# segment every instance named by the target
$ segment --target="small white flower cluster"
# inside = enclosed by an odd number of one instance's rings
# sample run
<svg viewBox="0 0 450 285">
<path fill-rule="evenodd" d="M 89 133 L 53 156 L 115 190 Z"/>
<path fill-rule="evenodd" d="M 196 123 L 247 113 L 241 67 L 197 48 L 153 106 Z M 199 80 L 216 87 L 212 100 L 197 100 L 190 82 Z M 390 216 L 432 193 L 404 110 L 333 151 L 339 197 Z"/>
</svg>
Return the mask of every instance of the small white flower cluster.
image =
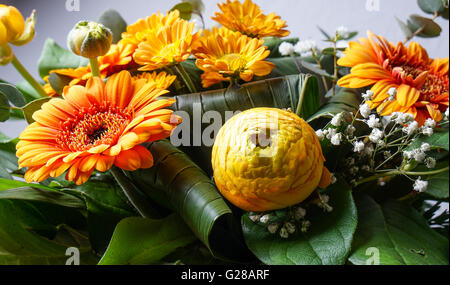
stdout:
<svg viewBox="0 0 450 285">
<path fill-rule="evenodd" d="M 344 26 L 340 26 L 336 29 L 336 33 L 338 37 L 339 36 L 343 38 L 348 38 L 350 34 L 350 32 L 348 28 Z"/>
<path fill-rule="evenodd" d="M 364 101 L 368 101 L 372 100 L 374 93 L 373 91 L 369 90 L 367 90 L 366 93 L 362 93 L 362 98 L 363 96 Z"/>
<path fill-rule="evenodd" d="M 391 103 L 392 102 L 396 100 L 397 90 L 396 88 L 392 87 L 387 91 L 389 92 L 387 92 L 389 96 L 388 99 Z"/>
<path fill-rule="evenodd" d="M 338 132 L 337 131 L 337 130 L 333 128 L 329 128 L 324 130 L 320 129 L 316 131 L 316 133 L 317 136 L 320 141 L 324 140 L 326 138 L 334 145 L 340 145 L 344 137 L 342 133 Z M 334 123 L 338 124 L 342 123 L 337 121 L 342 119 L 338 119 L 333 121 L 335 122 Z"/>
<path fill-rule="evenodd" d="M 359 112 L 363 118 L 367 119 L 371 113 L 371 109 L 368 104 L 364 103 L 360 105 Z"/>
<path fill-rule="evenodd" d="M 449 117 L 449 109 L 448 107 L 444 113 L 445 120 L 446 118 L 448 121 Z"/>
<path fill-rule="evenodd" d="M 294 46 L 292 43 L 288 42 L 282 42 L 279 46 L 279 51 L 282 56 L 289 56 L 293 55 L 295 51 Z"/>
<path fill-rule="evenodd" d="M 302 40 L 304 41 L 299 41 L 294 47 L 294 51 L 299 54 L 303 56 L 310 55 L 311 53 L 317 49 L 317 45 L 315 41 L 313 40 Z"/>
<path fill-rule="evenodd" d="M 434 168 L 436 164 L 436 160 L 434 158 L 426 156 L 426 152 L 430 151 L 432 149 L 431 148 L 430 144 L 426 143 L 422 143 L 421 147 L 416 149 L 408 150 L 403 151 L 403 155 L 406 159 L 410 160 L 414 159 L 416 162 L 420 163 L 424 162 L 426 164 L 427 168 Z"/>
<path fill-rule="evenodd" d="M 418 177 L 418 178 L 415 182 L 413 186 L 414 191 L 421 192 L 425 192 L 428 186 L 428 181 L 421 180 L 421 177 Z"/>
</svg>

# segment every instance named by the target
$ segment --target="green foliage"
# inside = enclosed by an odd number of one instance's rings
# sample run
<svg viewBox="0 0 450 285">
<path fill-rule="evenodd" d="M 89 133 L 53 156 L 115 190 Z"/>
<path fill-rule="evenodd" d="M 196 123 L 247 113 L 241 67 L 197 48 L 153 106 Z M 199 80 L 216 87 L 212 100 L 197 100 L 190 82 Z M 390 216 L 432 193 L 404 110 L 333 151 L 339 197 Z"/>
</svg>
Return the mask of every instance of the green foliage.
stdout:
<svg viewBox="0 0 450 285">
<path fill-rule="evenodd" d="M 333 211 L 329 213 L 317 208 L 307 209 L 306 218 L 312 224 L 306 233 L 297 233 L 286 239 L 281 238 L 278 234 L 273 234 L 269 233 L 265 225 L 258 224 L 250 220 L 247 214 L 243 216 L 242 222 L 244 237 L 249 248 L 259 259 L 266 264 L 275 265 L 301 265 L 299 264 L 317 265 L 344 264 L 349 253 L 352 239 L 356 228 L 357 222 L 356 208 L 352 196 L 351 189 L 342 179 L 338 179 L 338 182 L 327 188 L 324 193 L 330 196 L 330 200 L 329 204 L 333 207 Z"/>
<path fill-rule="evenodd" d="M 34 112 L 40 110 L 42 105 L 52 99 L 51 97 L 47 97 L 45 98 L 37 99 L 29 103 L 22 108 L 23 113 L 25 118 L 29 125 L 30 124 L 34 122 L 33 116 Z"/>
<path fill-rule="evenodd" d="M 6 96 L 10 103 L 17 107 L 23 107 L 26 103 L 26 102 L 23 96 L 19 90 L 14 86 L 10 84 L 4 83 L 0 83 L 0 93 Z"/>
<path fill-rule="evenodd" d="M 123 220 L 117 225 L 108 248 L 98 264 L 103 265 L 122 265 L 131 264 L 129 265 L 150 264 L 155 263 L 178 248 L 186 245 L 194 241 L 195 237 L 180 217 L 175 213 L 163 219 L 156 220 L 134 217 L 127 218 Z"/>
<path fill-rule="evenodd" d="M 111 30 L 113 35 L 113 43 L 117 43 L 121 38 L 121 34 L 126 31 L 127 25 L 127 23 L 117 11 L 112 9 L 108 9 L 100 16 L 98 22 L 102 24 Z"/>
<path fill-rule="evenodd" d="M 409 206 L 403 203 L 393 201 L 389 201 L 380 205 L 376 203 L 373 199 L 365 195 L 356 196 L 356 204 L 358 209 L 359 221 L 358 227 L 352 248 L 352 252 L 348 260 L 354 264 L 365 264 L 372 255 L 370 248 L 376 248 L 379 253 L 379 262 L 383 265 L 412 264 L 416 265 L 435 264 L 448 264 L 449 243 L 447 239 L 433 231 L 422 216 Z"/>
</svg>

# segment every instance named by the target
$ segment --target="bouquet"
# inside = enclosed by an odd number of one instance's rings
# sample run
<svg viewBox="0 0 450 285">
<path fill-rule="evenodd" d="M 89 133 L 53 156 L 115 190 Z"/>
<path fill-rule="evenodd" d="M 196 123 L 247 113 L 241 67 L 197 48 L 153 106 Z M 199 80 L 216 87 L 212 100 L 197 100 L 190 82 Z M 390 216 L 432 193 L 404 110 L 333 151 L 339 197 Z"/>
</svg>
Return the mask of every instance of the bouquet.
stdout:
<svg viewBox="0 0 450 285">
<path fill-rule="evenodd" d="M 395 43 L 370 31 L 356 40 L 356 33 L 342 26 L 330 33 L 320 29 L 327 47 L 319 48 L 315 41 L 292 38 L 286 24 L 279 15 L 264 12 L 251 0 L 225 0 L 211 18 L 219 24 L 213 28 L 205 26 L 201 0 L 181 1 L 168 12 L 157 12 L 128 25 L 116 10 L 108 10 L 96 21 L 79 21 L 67 35 L 67 50 L 48 38 L 38 63 L 40 79 L 33 78 L 14 54 L 15 46 L 30 44 L 35 34 L 36 11 L 26 19 L 14 6 L 0 5 L 0 64 L 13 65 L 26 81 L 16 85 L 1 81 L 0 86 L 0 121 L 25 120 L 29 124 L 16 139 L 0 133 L 0 264 L 266 264 L 271 265 L 448 264 L 449 250 L 448 238 L 449 78 L 449 58 L 432 58 L 414 37 L 438 37 L 442 29 L 433 21 L 439 17 L 448 19 L 448 0 L 418 0 L 419 7 L 433 18 L 413 14 L 406 23 L 397 19 L 407 39 Z"/>
</svg>

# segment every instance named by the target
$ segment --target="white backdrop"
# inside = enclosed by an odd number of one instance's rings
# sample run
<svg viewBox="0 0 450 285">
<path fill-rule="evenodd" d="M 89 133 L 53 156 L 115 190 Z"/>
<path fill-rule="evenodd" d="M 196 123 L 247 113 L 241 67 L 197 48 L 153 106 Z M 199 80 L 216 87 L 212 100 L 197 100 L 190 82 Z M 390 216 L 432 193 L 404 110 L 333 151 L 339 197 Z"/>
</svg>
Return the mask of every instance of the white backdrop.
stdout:
<svg viewBox="0 0 450 285">
<path fill-rule="evenodd" d="M 254 0 L 266 13 L 275 12 L 286 20 L 292 37 L 298 37 L 302 39 L 316 39 L 321 47 L 326 44 L 319 41 L 323 38 L 317 27 L 318 26 L 332 33 L 337 27 L 342 25 L 359 32 L 359 36 L 365 36 L 367 29 L 384 36 L 389 40 L 395 42 L 404 40 L 404 36 L 396 23 L 395 16 L 404 20 L 411 14 L 426 15 L 419 8 L 415 0 L 281 0 Z M 129 24 L 156 11 L 166 12 L 180 0 L 79 0 L 81 10 L 69 12 L 66 8 L 66 0 L 4 0 L 0 3 L 17 6 L 25 16 L 29 16 L 33 8 L 37 10 L 37 33 L 35 39 L 28 45 L 21 47 L 13 47 L 17 56 L 33 75 L 38 76 L 37 69 L 37 61 L 46 38 L 50 37 L 56 40 L 62 46 L 66 47 L 66 35 L 78 20 L 96 20 L 101 13 L 109 7 L 118 10 Z M 431 57 L 449 57 L 449 30 L 448 21 L 439 18 L 437 21 L 443 28 L 441 37 L 428 39 L 416 38 L 428 51 Z M 5 123 L 0 123 L 0 130 L 7 135 L 14 137 L 18 135 L 24 127 L 23 123 L 9 121 Z M 0 67 L 0 78 L 13 83 L 22 80 L 17 72 L 10 66 Z M 217 9 L 218 0 L 204 0 L 206 24 L 211 27 L 215 23 L 210 18 Z"/>
</svg>

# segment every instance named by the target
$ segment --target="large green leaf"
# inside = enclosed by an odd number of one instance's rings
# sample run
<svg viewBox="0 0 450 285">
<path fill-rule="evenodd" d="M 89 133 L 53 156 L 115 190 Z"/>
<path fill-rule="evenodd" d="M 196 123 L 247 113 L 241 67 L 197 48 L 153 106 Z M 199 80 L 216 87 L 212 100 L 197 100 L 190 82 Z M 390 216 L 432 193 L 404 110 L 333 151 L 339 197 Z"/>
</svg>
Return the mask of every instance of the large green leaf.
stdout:
<svg viewBox="0 0 450 285">
<path fill-rule="evenodd" d="M 220 194 L 212 181 L 198 166 L 191 161 L 187 155 L 166 141 L 159 141 L 147 146 L 154 158 L 154 164 L 152 168 L 130 172 L 129 175 L 139 188 L 155 200 L 173 209 L 179 214 L 194 233 L 211 251 L 215 257 L 233 260 L 245 260 L 249 258 L 247 249 L 244 244 L 238 220 L 234 218 L 232 211 Z"/>
<path fill-rule="evenodd" d="M 178 248 L 185 246 L 196 239 L 184 222 L 178 215 L 173 214 L 163 219 L 156 220 L 134 217 L 127 218 L 123 220 L 117 225 L 110 243 L 105 253 L 98 264 L 102 265 L 149 264 L 155 263 Z"/>
<path fill-rule="evenodd" d="M 100 23 L 107 27 L 112 31 L 113 37 L 113 43 L 117 43 L 121 38 L 122 33 L 126 31 L 127 25 L 127 24 L 120 14 L 115 10 L 111 9 L 107 9 L 99 18 L 99 23 Z"/>
<path fill-rule="evenodd" d="M 183 144 L 183 150 L 190 155 L 193 160 L 208 173 L 212 173 L 210 164 L 211 156 L 211 147 L 218 128 L 212 128 L 213 123 L 220 126 L 236 112 L 258 107 L 290 108 L 293 112 L 297 112 L 303 118 L 307 118 L 313 114 L 318 110 L 320 103 L 316 78 L 312 76 L 303 74 L 297 74 L 283 77 L 257 81 L 245 84 L 237 88 L 233 87 L 229 88 L 175 96 L 176 102 L 173 107 L 183 118 L 183 122 L 177 129 L 172 137 L 173 144 Z M 203 116 L 209 111 L 215 111 L 207 115 L 220 115 L 220 119 L 213 116 L 209 118 L 209 122 L 202 122 Z M 300 96 L 303 96 L 302 110 L 297 111 Z M 180 136 L 188 139 L 181 142 L 175 142 Z"/>
<path fill-rule="evenodd" d="M 47 190 L 31 187 L 22 187 L 18 188 L 8 189 L 0 191 L 0 200 L 16 200 L 33 201 L 53 204 L 66 207 L 75 208 L 85 208 L 85 204 L 84 201 L 72 195 L 52 190 Z"/>
<path fill-rule="evenodd" d="M 9 173 L 17 170 L 18 166 L 18 160 L 15 154 L 16 150 L 15 144 L 16 146 L 17 139 L 12 140 L 0 133 L 1 137 L 0 146 L 0 168 L 3 174 L 4 175 L 0 175 L 0 178 L 5 178 L 12 179 Z M 2 188 L 2 184 L 0 180 L 0 189 Z"/>
<path fill-rule="evenodd" d="M 0 92 L 0 122 L 4 122 L 8 120 L 10 116 L 10 106 L 9 101 L 5 94 L 4 94 Z"/>
<path fill-rule="evenodd" d="M 420 31 L 417 36 L 422 37 L 428 38 L 429 37 L 435 37 L 439 36 L 442 30 L 442 28 L 435 22 L 432 19 L 420 16 L 421 15 L 412 14 L 407 21 L 407 24 L 411 31 L 417 32 L 420 28 Z"/>
<path fill-rule="evenodd" d="M 42 105 L 52 99 L 51 97 L 47 97 L 45 98 L 41 98 L 30 102 L 22 108 L 22 111 L 27 122 L 30 124 L 34 122 L 33 115 L 36 111 L 40 110 Z"/>
<path fill-rule="evenodd" d="M 426 192 L 428 194 L 436 198 L 441 199 L 448 199 L 449 197 L 449 176 L 448 172 L 442 172 L 442 173 L 435 175 L 430 176 L 428 179 L 428 186 Z"/>
<path fill-rule="evenodd" d="M 76 68 L 82 66 L 86 66 L 88 62 L 88 59 L 76 55 L 69 51 L 61 47 L 52 39 L 48 38 L 45 43 L 38 64 L 39 73 L 42 78 L 48 75 L 50 71 L 55 69 Z"/>
<path fill-rule="evenodd" d="M 1 179 L 0 177 L 0 191 L 2 191 L 10 189 L 25 187 L 37 188 L 39 189 L 52 191 L 53 189 L 49 187 L 40 184 L 34 183 L 28 183 L 20 181 L 7 179 Z"/>
<path fill-rule="evenodd" d="M 89 244 L 86 238 L 76 230 L 70 227 L 64 226 L 70 219 L 74 217 L 74 212 L 67 212 L 64 207 L 50 208 L 37 204 L 14 200 L 0 200 L 0 264 L 47 264 L 64 265 L 69 257 L 66 254 L 66 250 L 70 247 L 75 247 L 79 249 L 80 253 L 81 264 L 95 264 L 97 259 L 91 252 Z M 44 230 L 51 230 L 55 232 L 51 238 L 38 234 L 38 232 L 44 232 Z"/>
<path fill-rule="evenodd" d="M 417 1 L 419 6 L 422 10 L 423 11 L 427 13 L 432 14 L 443 12 L 444 9 L 443 0 L 419 0 Z"/>
<path fill-rule="evenodd" d="M 254 222 L 245 214 L 242 219 L 242 225 L 245 239 L 247 244 L 250 249 L 260 260 L 266 264 L 275 265 L 295 265 L 304 264 L 311 265 L 315 264 L 332 265 L 344 264 L 350 251 L 350 246 L 357 223 L 357 217 L 356 208 L 352 196 L 351 189 L 342 179 L 338 179 L 338 182 L 330 186 L 325 192 L 330 196 L 330 204 L 333 208 L 332 213 L 327 213 L 319 209 L 308 208 L 306 217 L 312 224 L 307 233 L 298 233 L 286 239 L 281 238 L 279 235 L 269 233 L 266 227 Z"/>
<path fill-rule="evenodd" d="M 19 107 L 23 107 L 26 103 L 25 99 L 24 98 L 20 91 L 14 86 L 10 84 L 4 83 L 0 83 L 0 93 L 3 93 L 14 106 Z"/>
<path fill-rule="evenodd" d="M 360 195 L 356 197 L 356 203 L 358 211 L 359 219 L 358 229 L 356 233 L 352 247 L 352 252 L 349 259 L 353 264 L 363 264 L 376 262 L 376 254 L 379 258 L 379 264 L 386 265 L 406 264 L 411 265 L 438 264 L 448 264 L 449 252 L 449 245 L 448 240 L 431 229 L 424 218 L 412 208 L 405 204 L 391 200 L 381 205 L 377 204 L 373 199 L 366 195 Z"/>
<path fill-rule="evenodd" d="M 415 139 L 407 148 L 407 150 L 418 148 L 423 144 L 421 143 L 428 143 L 432 149 L 436 149 L 440 148 L 444 149 L 448 151 L 449 149 L 449 132 L 447 128 L 445 131 L 435 131 L 431 136 L 427 136 L 423 135 Z"/>
</svg>

